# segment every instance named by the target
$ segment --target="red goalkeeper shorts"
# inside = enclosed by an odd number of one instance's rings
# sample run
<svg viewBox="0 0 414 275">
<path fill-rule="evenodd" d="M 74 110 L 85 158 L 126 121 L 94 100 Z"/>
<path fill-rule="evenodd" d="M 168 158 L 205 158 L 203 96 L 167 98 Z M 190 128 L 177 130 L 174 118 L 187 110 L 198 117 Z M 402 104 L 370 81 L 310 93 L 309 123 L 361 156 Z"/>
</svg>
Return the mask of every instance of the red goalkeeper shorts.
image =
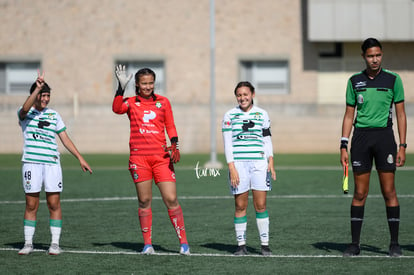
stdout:
<svg viewBox="0 0 414 275">
<path fill-rule="evenodd" d="M 174 168 L 172 163 L 168 154 L 163 155 L 152 155 L 134 156 L 130 156 L 129 161 L 129 170 L 133 179 L 134 183 L 136 183 L 149 180 L 154 179 L 155 183 L 164 182 L 176 182 Z"/>
</svg>

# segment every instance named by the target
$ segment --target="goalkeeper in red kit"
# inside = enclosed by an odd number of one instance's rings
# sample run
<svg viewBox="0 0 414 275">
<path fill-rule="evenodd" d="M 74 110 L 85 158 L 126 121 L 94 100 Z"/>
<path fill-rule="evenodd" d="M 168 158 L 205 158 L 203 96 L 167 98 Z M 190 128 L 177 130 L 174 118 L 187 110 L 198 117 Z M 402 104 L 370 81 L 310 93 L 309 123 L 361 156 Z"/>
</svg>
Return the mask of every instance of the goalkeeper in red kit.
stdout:
<svg viewBox="0 0 414 275">
<path fill-rule="evenodd" d="M 178 237 L 180 244 L 180 254 L 189 255 L 190 251 L 187 240 L 182 210 L 177 198 L 175 174 L 173 164 L 180 160 L 180 154 L 178 146 L 178 138 L 170 102 L 167 98 L 154 93 L 155 72 L 148 68 L 141 69 L 135 74 L 136 96 L 127 98 L 123 97 L 126 86 L 133 76 L 126 74 L 125 66 L 119 65 L 114 69 L 119 85 L 113 102 L 112 109 L 116 114 L 127 114 L 130 121 L 130 139 L 129 143 L 130 149 L 129 170 L 135 184 L 139 205 L 138 214 L 144 242 L 143 254 L 151 254 L 155 253 L 152 243 L 152 184 L 153 180 L 159 189 L 163 200 L 168 210 L 169 217 Z M 165 131 L 170 139 L 171 146 L 167 147 Z"/>
</svg>

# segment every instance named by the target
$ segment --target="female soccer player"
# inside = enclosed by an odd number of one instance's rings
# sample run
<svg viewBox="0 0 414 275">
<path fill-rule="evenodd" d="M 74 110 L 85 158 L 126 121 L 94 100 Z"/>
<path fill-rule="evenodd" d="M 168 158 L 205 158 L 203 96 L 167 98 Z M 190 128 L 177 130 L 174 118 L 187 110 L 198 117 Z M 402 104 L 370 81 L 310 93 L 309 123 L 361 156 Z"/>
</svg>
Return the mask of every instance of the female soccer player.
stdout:
<svg viewBox="0 0 414 275">
<path fill-rule="evenodd" d="M 261 243 L 261 251 L 262 255 L 271 255 L 271 251 L 269 248 L 269 216 L 266 207 L 266 199 L 267 191 L 271 191 L 271 184 L 270 177 L 276 181 L 276 174 L 274 169 L 273 152 L 270 129 L 270 120 L 266 111 L 252 104 L 255 93 L 255 89 L 251 83 L 247 82 L 239 82 L 234 91 L 238 104 L 238 106 L 226 112 L 223 119 L 222 126 L 225 154 L 229 169 L 229 182 L 231 191 L 235 198 L 235 214 L 234 219 L 235 229 L 238 247 L 234 255 L 247 255 L 246 243 L 247 211 L 249 190 L 252 190 L 253 198 L 253 202 L 256 212 L 256 220 Z"/>
<path fill-rule="evenodd" d="M 368 194 L 371 171 L 374 159 L 386 208 L 390 237 L 389 256 L 401 256 L 402 254 L 398 241 L 400 214 L 400 209 L 395 187 L 395 169 L 404 165 L 406 157 L 405 151 L 407 146 L 406 141 L 406 130 L 407 124 L 404 103 L 404 91 L 401 79 L 399 75 L 381 67 L 383 53 L 381 43 L 376 38 L 367 38 L 361 46 L 362 56 L 366 65 L 366 69 L 349 77 L 346 93 L 346 108 L 342 125 L 342 135 L 340 148 L 341 154 L 340 161 L 343 166 L 348 165 L 349 161 L 347 149 L 349 136 L 354 125 L 351 152 L 351 162 L 354 175 L 355 188 L 351 208 L 351 228 L 352 242 L 344 252 L 344 256 L 355 256 L 360 254 L 360 236 L 364 214 L 364 207 Z M 393 103 L 395 107 L 399 139 L 398 153 L 392 126 L 392 107 Z"/>
<path fill-rule="evenodd" d="M 125 88 L 133 74 L 126 76 L 125 66 L 118 65 L 115 71 L 119 84 L 112 106 L 113 111 L 118 114 L 127 113 L 130 121 L 130 148 L 129 169 L 135 185 L 139 204 L 138 214 L 144 241 L 143 254 L 151 254 L 155 253 L 152 243 L 152 181 L 154 180 L 159 189 L 164 202 L 168 210 L 169 217 L 178 237 L 180 244 L 180 254 L 190 255 L 184 224 L 183 212 L 177 198 L 176 187 L 176 182 L 173 164 L 180 160 L 180 154 L 178 146 L 178 137 L 169 100 L 166 97 L 154 94 L 155 73 L 149 68 L 140 69 L 135 75 L 136 96 L 123 99 Z M 166 143 L 165 130 L 170 138 L 171 146 L 167 148 Z"/>
<path fill-rule="evenodd" d="M 60 202 L 60 194 L 63 190 L 62 177 L 62 173 L 59 154 L 57 147 L 56 134 L 58 135 L 63 145 L 79 160 L 82 170 L 92 172 L 91 168 L 79 152 L 67 134 L 65 125 L 60 115 L 54 110 L 47 108 L 50 101 L 50 95 L 51 89 L 44 80 L 44 75 L 39 72 L 37 80 L 32 86 L 30 90 L 30 95 L 18 111 L 19 124 L 23 130 L 24 144 L 22 162 L 23 187 L 26 195 L 26 205 L 24 217 L 24 229 L 25 243 L 23 248 L 19 252 L 20 255 L 27 255 L 33 251 L 33 238 L 36 226 L 37 211 L 39 207 L 39 196 L 43 183 L 46 194 L 47 205 L 49 209 L 50 216 L 51 245 L 48 251 L 49 255 L 59 255 L 62 251 L 59 246 L 62 223 L 62 212 Z"/>
</svg>

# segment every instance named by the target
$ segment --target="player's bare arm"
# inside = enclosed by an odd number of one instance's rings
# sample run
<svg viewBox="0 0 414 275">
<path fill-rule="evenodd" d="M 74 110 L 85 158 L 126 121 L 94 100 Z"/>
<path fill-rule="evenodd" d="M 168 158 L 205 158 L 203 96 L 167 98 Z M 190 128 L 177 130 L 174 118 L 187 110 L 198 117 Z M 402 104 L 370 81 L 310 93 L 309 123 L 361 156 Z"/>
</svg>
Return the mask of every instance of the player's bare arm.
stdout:
<svg viewBox="0 0 414 275">
<path fill-rule="evenodd" d="M 237 187 L 239 185 L 240 181 L 238 172 L 234 164 L 234 162 L 232 162 L 228 163 L 231 184 L 233 187 Z"/>
<path fill-rule="evenodd" d="M 79 160 L 80 164 L 81 167 L 84 172 L 88 171 L 91 175 L 93 172 L 88 163 L 87 163 L 79 152 L 74 144 L 67 134 L 66 131 L 63 131 L 58 134 L 60 139 L 67 150 L 71 153 Z"/>
<path fill-rule="evenodd" d="M 274 169 L 274 160 L 272 156 L 271 155 L 268 159 L 268 170 L 271 174 L 272 179 L 275 180 L 276 180 L 276 173 Z"/>
<path fill-rule="evenodd" d="M 403 145 L 406 144 L 406 139 L 407 123 L 405 109 L 404 102 L 400 102 L 400 103 L 395 104 L 396 115 L 398 132 L 399 134 L 399 139 L 400 145 L 397 154 L 396 159 L 396 163 L 397 167 L 401 167 L 405 164 L 406 156 L 406 147 Z"/>
<path fill-rule="evenodd" d="M 41 75 L 39 70 L 38 69 L 38 77 L 36 80 L 36 88 L 33 92 L 26 100 L 21 109 L 19 113 L 19 116 L 20 120 L 26 119 L 25 118 L 30 109 L 34 104 L 36 100 L 37 96 L 42 89 L 44 85 L 45 82 L 44 79 L 45 72 L 44 71 Z"/>
<path fill-rule="evenodd" d="M 346 108 L 343 120 L 342 129 L 342 137 L 347 138 L 349 139 L 352 128 L 354 118 L 355 108 L 355 107 L 346 105 Z M 340 149 L 341 153 L 340 162 L 343 167 L 349 164 L 349 158 L 347 148 L 342 148 Z"/>
</svg>

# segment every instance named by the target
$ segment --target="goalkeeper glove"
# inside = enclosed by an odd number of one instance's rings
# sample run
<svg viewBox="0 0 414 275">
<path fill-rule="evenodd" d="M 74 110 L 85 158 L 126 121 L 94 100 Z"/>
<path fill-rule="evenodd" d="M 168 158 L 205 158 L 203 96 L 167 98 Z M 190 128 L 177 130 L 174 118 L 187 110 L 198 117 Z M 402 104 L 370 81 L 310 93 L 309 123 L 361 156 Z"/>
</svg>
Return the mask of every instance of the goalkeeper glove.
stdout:
<svg viewBox="0 0 414 275">
<path fill-rule="evenodd" d="M 124 91 L 128 83 L 131 79 L 133 75 L 132 73 L 128 76 L 127 77 L 125 65 L 117 65 L 115 69 L 115 73 L 118 80 L 120 86 L 123 91 Z"/>
<path fill-rule="evenodd" d="M 164 150 L 170 152 L 170 157 L 172 162 L 175 163 L 179 162 L 180 160 L 180 155 L 179 148 L 178 139 L 176 140 L 172 139 L 171 146 L 168 147 Z"/>
</svg>

